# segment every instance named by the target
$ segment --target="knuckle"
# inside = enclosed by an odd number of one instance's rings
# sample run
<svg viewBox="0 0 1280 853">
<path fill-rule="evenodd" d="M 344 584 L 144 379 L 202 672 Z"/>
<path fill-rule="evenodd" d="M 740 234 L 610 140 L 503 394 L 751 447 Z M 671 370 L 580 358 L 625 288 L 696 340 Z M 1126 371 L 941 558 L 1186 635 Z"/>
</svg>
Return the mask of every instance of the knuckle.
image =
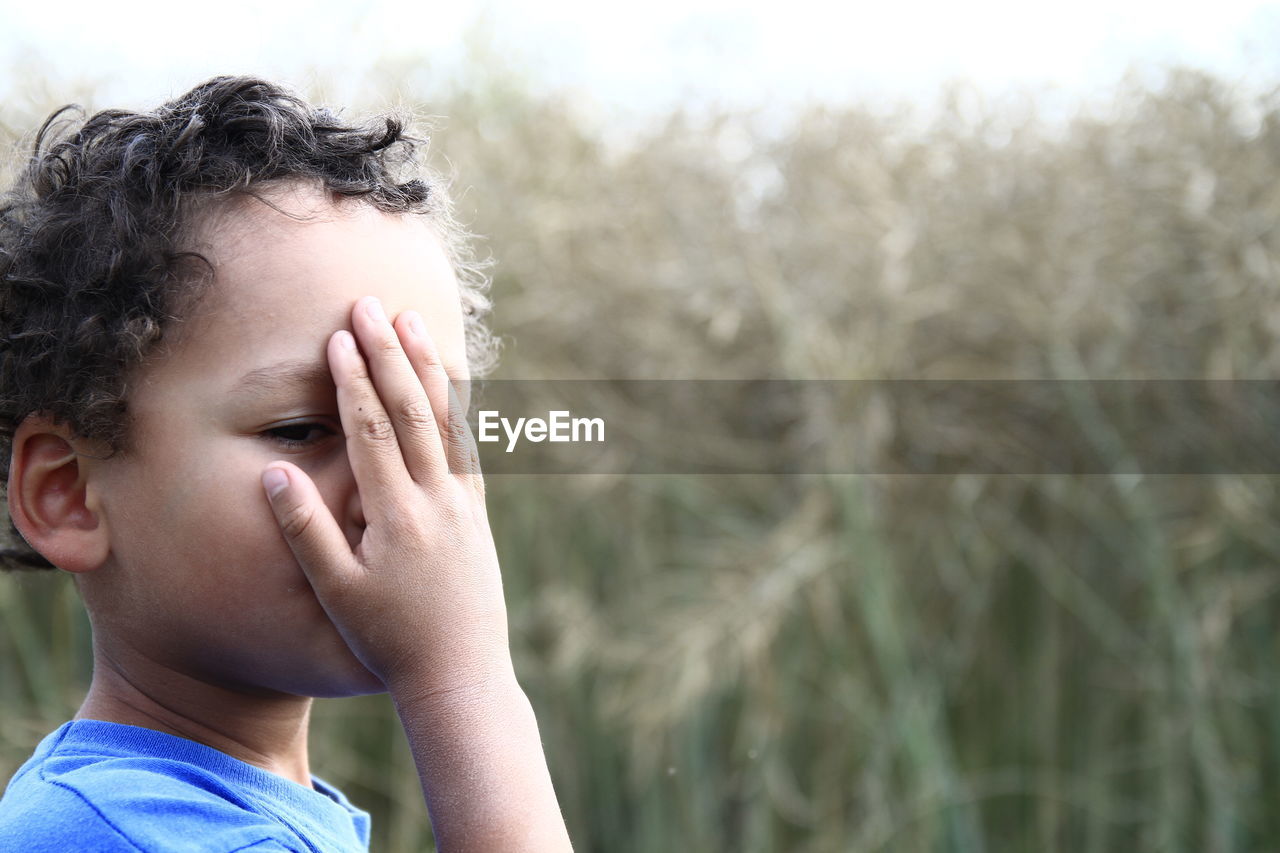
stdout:
<svg viewBox="0 0 1280 853">
<path fill-rule="evenodd" d="M 393 444 L 396 439 L 394 427 L 390 419 L 383 413 L 369 413 L 358 422 L 358 433 L 361 439 L 373 444 Z"/>
<path fill-rule="evenodd" d="M 394 335 L 381 337 L 376 341 L 375 346 L 377 351 L 384 356 L 393 356 L 402 352 L 402 348 L 398 339 Z"/>
<path fill-rule="evenodd" d="M 447 456 L 453 466 L 464 468 L 460 471 L 454 471 L 454 473 L 468 473 L 466 468 L 471 462 L 472 452 L 470 434 L 464 423 L 460 425 L 451 419 L 446 430 L 445 440 Z"/>
<path fill-rule="evenodd" d="M 397 406 L 397 413 L 400 419 L 406 426 L 418 430 L 430 429 L 436 423 L 429 404 L 420 399 L 410 399 L 402 402 Z"/>
<path fill-rule="evenodd" d="M 466 420 L 456 413 L 452 413 L 446 422 L 446 431 L 451 442 L 456 441 L 459 447 L 465 447 L 470 435 L 470 431 Z"/>
</svg>

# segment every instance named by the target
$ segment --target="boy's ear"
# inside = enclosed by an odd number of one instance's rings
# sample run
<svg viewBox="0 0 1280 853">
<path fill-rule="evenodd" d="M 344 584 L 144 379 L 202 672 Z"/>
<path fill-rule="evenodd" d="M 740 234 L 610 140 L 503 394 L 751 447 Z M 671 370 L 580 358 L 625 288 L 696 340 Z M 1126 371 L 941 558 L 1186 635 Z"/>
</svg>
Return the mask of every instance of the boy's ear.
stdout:
<svg viewBox="0 0 1280 853">
<path fill-rule="evenodd" d="M 105 522 L 92 489 L 88 487 L 88 469 L 78 451 L 84 442 L 75 437 L 69 427 L 55 423 L 45 416 L 32 414 L 21 423 L 14 434 L 8 488 L 8 502 L 10 515 L 18 531 L 33 548 L 58 568 L 73 572 L 89 571 L 100 566 L 109 555 L 109 541 Z"/>
</svg>

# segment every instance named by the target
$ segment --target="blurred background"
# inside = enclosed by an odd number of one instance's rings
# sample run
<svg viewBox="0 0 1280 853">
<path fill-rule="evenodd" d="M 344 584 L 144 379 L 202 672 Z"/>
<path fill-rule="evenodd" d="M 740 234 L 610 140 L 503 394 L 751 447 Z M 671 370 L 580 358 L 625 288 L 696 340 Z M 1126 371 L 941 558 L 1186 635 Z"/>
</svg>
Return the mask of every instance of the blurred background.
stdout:
<svg viewBox="0 0 1280 853">
<path fill-rule="evenodd" d="M 460 211 L 494 259 L 494 327 L 507 341 L 495 378 L 1270 379 L 1280 372 L 1280 7 L 1259 3 L 894 4 L 660 2 L 619 10 L 600 4 L 223 3 L 201 6 L 0 3 L 0 144 L 8 154 L 59 104 L 147 109 L 216 73 L 262 73 L 355 116 L 399 106 L 435 120 L 432 162 L 452 175 Z M 535 706 L 560 799 L 578 851 L 1256 851 L 1280 849 L 1279 483 L 1254 474 L 993 476 L 977 471 L 949 476 L 510 476 L 489 481 L 489 509 L 507 588 L 518 673 Z M 0 779 L 7 779 L 44 734 L 74 714 L 89 678 L 89 628 L 68 579 L 31 573 L 0 576 Z M 431 833 L 413 765 L 390 702 L 383 696 L 316 703 L 312 768 L 374 814 L 374 851 L 431 850 Z M 819 437 L 851 413 L 815 404 L 796 425 Z M 889 416 L 871 453 L 902 454 Z M 1107 432 L 1087 411 L 1066 413 L 1086 431 Z M 958 419 L 952 448 L 981 447 Z"/>
</svg>

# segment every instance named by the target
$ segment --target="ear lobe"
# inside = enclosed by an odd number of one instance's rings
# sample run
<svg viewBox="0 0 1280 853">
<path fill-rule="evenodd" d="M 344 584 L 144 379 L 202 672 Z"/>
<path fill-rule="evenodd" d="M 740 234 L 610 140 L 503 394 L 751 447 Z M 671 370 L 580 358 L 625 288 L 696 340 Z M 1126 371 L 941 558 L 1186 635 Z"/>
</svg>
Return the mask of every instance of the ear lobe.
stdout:
<svg viewBox="0 0 1280 853">
<path fill-rule="evenodd" d="M 101 565 L 109 553 L 109 541 L 105 525 L 88 486 L 88 470 L 77 450 L 69 429 L 38 416 L 30 416 L 15 431 L 8 489 L 9 512 L 16 528 L 32 547 L 57 567 L 72 572 L 89 571 Z"/>
</svg>

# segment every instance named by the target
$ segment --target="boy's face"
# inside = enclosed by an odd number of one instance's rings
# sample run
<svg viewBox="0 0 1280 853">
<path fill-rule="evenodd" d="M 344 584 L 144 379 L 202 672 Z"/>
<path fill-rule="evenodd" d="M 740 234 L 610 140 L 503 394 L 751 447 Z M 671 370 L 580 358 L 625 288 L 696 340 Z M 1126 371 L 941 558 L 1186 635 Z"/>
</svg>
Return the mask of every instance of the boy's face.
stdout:
<svg viewBox="0 0 1280 853">
<path fill-rule="evenodd" d="M 215 265 L 216 279 L 198 305 L 165 336 L 172 345 L 141 369 L 128 390 L 132 451 L 93 463 L 111 548 L 108 563 L 79 577 L 99 640 L 122 654 L 139 654 L 214 683 L 317 696 L 378 692 L 382 685 L 354 658 L 325 614 L 279 530 L 260 486 L 260 473 L 271 460 L 288 459 L 310 475 L 354 548 L 366 523 L 346 452 L 325 352 L 331 333 L 350 326 L 351 305 L 364 294 L 378 296 L 392 319 L 408 308 L 420 312 L 452 378 L 468 379 L 457 279 L 436 236 L 417 215 L 386 215 L 361 202 L 336 207 L 318 191 L 293 185 L 268 197 L 291 214 L 318 213 L 318 221 L 296 222 L 259 203 L 229 209 L 210 222 L 197 249 Z"/>
</svg>

